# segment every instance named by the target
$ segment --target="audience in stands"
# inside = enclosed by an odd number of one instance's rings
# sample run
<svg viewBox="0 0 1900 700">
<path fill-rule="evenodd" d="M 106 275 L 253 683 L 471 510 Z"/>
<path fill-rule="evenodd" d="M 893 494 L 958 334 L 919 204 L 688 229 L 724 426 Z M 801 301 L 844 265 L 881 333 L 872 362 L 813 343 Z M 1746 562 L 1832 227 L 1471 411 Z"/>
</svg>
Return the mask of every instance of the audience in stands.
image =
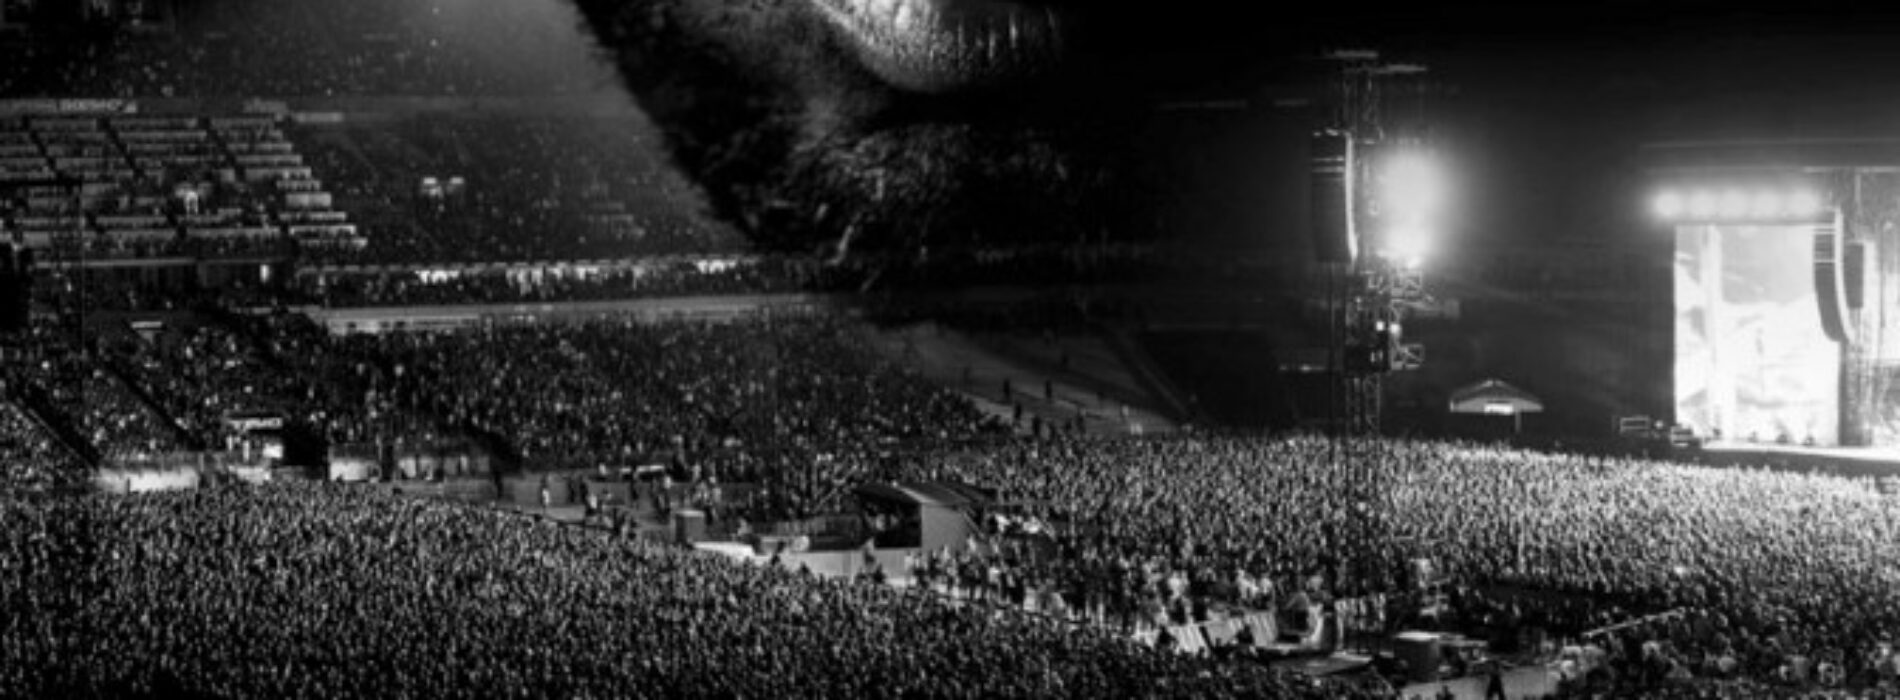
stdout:
<svg viewBox="0 0 1900 700">
<path fill-rule="evenodd" d="M 1900 632 L 1900 502 L 1863 480 L 1777 472 L 1707 469 L 1610 456 L 1544 453 L 1465 444 L 1225 436 L 1111 440 L 1005 438 L 966 401 L 909 373 L 871 349 L 858 326 L 830 314 L 754 314 L 723 321 L 647 322 L 625 316 L 482 323 L 460 331 L 329 335 L 302 317 L 281 313 L 247 318 L 208 310 L 138 332 L 92 329 L 81 347 L 62 333 L 39 327 L 17 341 L 42 350 L 8 366 L 0 427 L 7 493 L 35 493 L 84 481 L 86 455 L 61 440 L 75 439 L 106 462 L 199 444 L 216 449 L 236 438 L 230 415 L 280 414 L 335 446 L 451 436 L 501 445 L 508 461 L 533 470 L 618 468 L 667 450 L 699 504 L 724 521 L 794 520 L 846 509 L 851 487 L 876 480 L 948 479 L 995 491 L 996 502 L 970 552 L 925 554 L 908 573 L 932 587 L 1050 611 L 1120 633 L 1190 624 L 1241 609 L 1277 609 L 1298 598 L 1355 618 L 1354 629 L 1382 633 L 1413 625 L 1454 626 L 1506 648 L 1580 649 L 1597 667 L 1564 691 L 1606 687 L 1619 696 L 1659 692 L 1685 682 L 1720 697 L 1829 686 L 1863 688 L 1894 682 L 1894 635 Z M 15 688 L 105 691 L 71 677 L 15 674 Z M 823 583 L 813 586 L 871 602 L 889 594 Z M 345 498 L 318 489 L 276 492 L 271 497 Z M 718 484 L 749 484 L 731 503 L 713 495 Z M 198 496 L 238 505 L 255 496 L 214 492 Z M 119 508 L 110 501 L 82 501 L 82 508 Z M 1420 560 L 1439 573 L 1422 579 Z"/>
<path fill-rule="evenodd" d="M 812 291 L 815 265 L 773 258 L 706 267 L 692 261 L 676 262 L 652 261 L 600 269 L 584 265 L 561 265 L 552 269 L 476 270 L 433 276 L 414 271 L 380 272 L 350 272 L 324 271 L 297 277 L 282 297 L 289 303 L 311 303 L 329 307 L 410 306 L 621 300 L 643 298 L 800 293 Z"/>
<path fill-rule="evenodd" d="M 83 461 L 67 445 L 63 445 L 41 425 L 35 422 L 26 410 L 14 401 L 0 401 L 0 494 L 0 498 L 16 495 L 40 494 L 71 489 L 86 484 L 90 474 Z M 18 611 L 9 609 L 10 614 L 17 615 Z M 6 507 L 0 505 L 0 512 L 7 511 Z"/>
</svg>

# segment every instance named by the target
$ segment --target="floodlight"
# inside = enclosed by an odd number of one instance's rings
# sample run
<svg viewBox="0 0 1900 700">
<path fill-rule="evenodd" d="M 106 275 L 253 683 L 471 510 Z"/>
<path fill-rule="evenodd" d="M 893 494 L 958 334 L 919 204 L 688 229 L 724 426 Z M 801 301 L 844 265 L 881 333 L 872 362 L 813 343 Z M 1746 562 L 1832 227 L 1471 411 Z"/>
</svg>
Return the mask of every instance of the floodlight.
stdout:
<svg viewBox="0 0 1900 700">
<path fill-rule="evenodd" d="M 1415 221 L 1426 219 L 1433 215 L 1444 202 L 1444 176 L 1438 164 L 1428 153 L 1406 150 L 1393 153 L 1385 164 L 1380 195 L 1388 211 L 1402 220 Z"/>
<path fill-rule="evenodd" d="M 1737 189 L 1723 191 L 1718 204 L 1718 214 L 1725 219 L 1740 219 L 1748 215 L 1750 204 L 1748 196 L 1742 191 Z"/>
<path fill-rule="evenodd" d="M 1429 231 L 1421 226 L 1400 225 L 1388 230 L 1382 254 L 1408 267 L 1417 268 L 1429 254 L 1432 238 Z"/>
<path fill-rule="evenodd" d="M 1656 215 L 1667 220 L 1674 220 L 1680 218 L 1685 212 L 1687 205 L 1681 193 L 1674 190 L 1665 190 L 1657 195 L 1653 202 L 1653 208 Z"/>
<path fill-rule="evenodd" d="M 1716 213 L 1718 204 L 1716 195 L 1712 192 L 1704 190 L 1700 190 L 1693 193 L 1688 200 L 1688 213 L 1691 218 L 1706 220 L 1714 217 Z"/>
</svg>

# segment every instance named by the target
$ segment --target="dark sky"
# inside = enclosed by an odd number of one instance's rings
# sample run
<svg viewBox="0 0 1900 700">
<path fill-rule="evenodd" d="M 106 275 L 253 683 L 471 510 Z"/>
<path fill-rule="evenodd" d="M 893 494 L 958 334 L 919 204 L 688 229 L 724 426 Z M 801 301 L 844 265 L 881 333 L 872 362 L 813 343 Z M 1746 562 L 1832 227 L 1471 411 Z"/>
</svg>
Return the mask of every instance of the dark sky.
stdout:
<svg viewBox="0 0 1900 700">
<path fill-rule="evenodd" d="M 1276 26 L 1232 23 L 1196 44 L 1186 11 L 1154 49 L 1156 73 L 1188 73 L 1208 95 L 1291 92 L 1317 68 L 1305 57 L 1330 48 L 1376 47 L 1387 59 L 1430 66 L 1430 80 L 1443 91 L 1428 100 L 1431 119 L 1451 152 L 1464 201 L 1451 237 L 1457 245 L 1528 244 L 1559 238 L 1638 242 L 1653 234 L 1642 213 L 1648 187 L 1640 145 L 1657 141 L 1768 138 L 1900 137 L 1900 8 L 1844 11 L 1822 5 L 1792 3 L 1778 11 L 1699 3 L 1670 4 L 1610 2 L 1555 11 L 1547 3 L 1525 3 L 1509 8 L 1472 4 L 1417 9 L 1344 3 L 1330 16 L 1309 13 Z"/>
</svg>

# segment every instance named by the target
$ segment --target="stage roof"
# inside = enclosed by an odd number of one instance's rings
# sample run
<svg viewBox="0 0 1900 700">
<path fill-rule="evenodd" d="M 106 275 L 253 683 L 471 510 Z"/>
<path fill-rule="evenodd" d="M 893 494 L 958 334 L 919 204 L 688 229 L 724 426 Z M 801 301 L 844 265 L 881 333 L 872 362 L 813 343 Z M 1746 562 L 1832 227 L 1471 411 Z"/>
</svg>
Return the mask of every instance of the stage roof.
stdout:
<svg viewBox="0 0 1900 700">
<path fill-rule="evenodd" d="M 1778 170 L 1782 171 L 1860 169 L 1900 169 L 1900 137 L 1875 138 L 1779 139 L 1661 142 L 1644 145 L 1643 150 L 1649 169 L 1656 171 L 1699 171 L 1722 170 L 1745 171 Z"/>
<path fill-rule="evenodd" d="M 1453 413 L 1485 414 L 1490 413 L 1506 413 L 1513 414 L 1541 412 L 1544 407 L 1540 399 L 1520 388 L 1498 379 L 1487 379 L 1455 390 L 1451 395 L 1449 409 Z"/>
</svg>

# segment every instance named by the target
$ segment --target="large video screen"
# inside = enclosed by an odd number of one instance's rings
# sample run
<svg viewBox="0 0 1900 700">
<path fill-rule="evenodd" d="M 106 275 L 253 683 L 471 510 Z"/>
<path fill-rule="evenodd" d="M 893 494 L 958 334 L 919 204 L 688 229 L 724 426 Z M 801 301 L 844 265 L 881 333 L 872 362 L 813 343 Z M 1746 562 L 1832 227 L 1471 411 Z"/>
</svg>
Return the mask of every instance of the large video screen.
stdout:
<svg viewBox="0 0 1900 700">
<path fill-rule="evenodd" d="M 1700 225 L 1677 227 L 1675 267 L 1675 385 L 1676 419 L 1702 435 L 1724 440 L 1833 446 L 1839 440 L 1840 348 L 1822 329 L 1813 273 L 1814 231 L 1810 226 L 1754 226 Z"/>
</svg>

